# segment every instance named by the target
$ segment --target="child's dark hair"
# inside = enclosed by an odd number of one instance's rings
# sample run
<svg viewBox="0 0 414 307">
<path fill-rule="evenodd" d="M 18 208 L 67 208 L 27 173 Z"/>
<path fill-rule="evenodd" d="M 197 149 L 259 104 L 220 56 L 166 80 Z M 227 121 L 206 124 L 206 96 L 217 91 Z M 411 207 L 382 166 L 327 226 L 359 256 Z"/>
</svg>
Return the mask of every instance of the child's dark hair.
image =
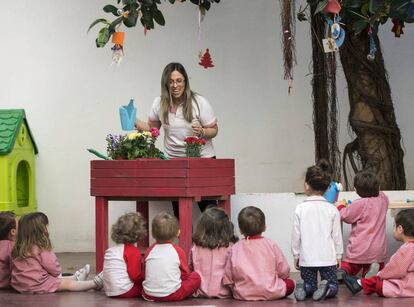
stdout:
<svg viewBox="0 0 414 307">
<path fill-rule="evenodd" d="M 234 234 L 234 227 L 225 211 L 219 208 L 212 207 L 206 210 L 202 213 L 197 223 L 193 237 L 193 242 L 198 246 L 207 248 L 211 249 L 223 247 L 228 247 L 230 243 L 234 243 L 237 241 L 237 237 Z"/>
<path fill-rule="evenodd" d="M 47 217 L 44 213 L 38 212 L 30 213 L 21 217 L 18 224 L 18 232 L 14 247 L 12 253 L 12 258 L 25 258 L 29 256 L 31 250 L 34 245 L 38 246 L 40 249 L 49 251 L 53 248 L 49 237 L 49 233 L 47 229 L 48 221 Z"/>
<path fill-rule="evenodd" d="M 378 179 L 376 175 L 373 173 L 369 171 L 361 171 L 356 174 L 354 178 L 354 187 L 356 190 L 357 194 L 361 197 L 377 197 L 379 194 L 379 188 L 380 184 Z"/>
<path fill-rule="evenodd" d="M 10 211 L 3 211 L 5 212 L 0 212 L 0 240 L 8 240 L 10 232 L 12 229 L 16 229 L 16 217 L 14 213 Z"/>
<path fill-rule="evenodd" d="M 398 226 L 402 226 L 404 233 L 404 235 L 410 237 L 414 237 L 414 209 L 404 209 L 397 214 L 395 218 L 395 225 Z"/>
<path fill-rule="evenodd" d="M 321 192 L 324 193 L 327 189 L 331 181 L 331 175 L 327 172 L 325 167 L 324 165 L 320 166 L 314 165 L 315 166 L 308 167 L 305 177 L 305 181 L 311 188 L 313 190 L 317 192 Z"/>
<path fill-rule="evenodd" d="M 152 222 L 152 235 L 158 243 L 165 243 L 174 239 L 178 234 L 179 230 L 179 226 L 177 218 L 166 212 L 161 212 L 155 216 Z"/>
<path fill-rule="evenodd" d="M 240 212 L 238 216 L 238 222 L 240 230 L 244 236 L 252 236 L 259 235 L 264 232 L 266 227 L 265 216 L 263 212 L 258 208 L 253 206 L 244 207 Z"/>
<path fill-rule="evenodd" d="M 123 243 L 128 244 L 128 243 L 132 244 L 143 238 L 147 233 L 145 225 L 147 224 L 145 220 L 140 213 L 136 212 L 130 212 L 132 213 L 127 213 L 118 218 L 116 223 L 112 225 L 111 232 L 111 238 L 114 242 L 118 244 Z"/>
<path fill-rule="evenodd" d="M 320 167 L 323 171 L 325 171 L 330 178 L 331 182 L 334 179 L 333 176 L 334 175 L 333 168 L 329 162 L 328 160 L 324 159 L 319 159 L 316 164 L 316 166 Z"/>
</svg>

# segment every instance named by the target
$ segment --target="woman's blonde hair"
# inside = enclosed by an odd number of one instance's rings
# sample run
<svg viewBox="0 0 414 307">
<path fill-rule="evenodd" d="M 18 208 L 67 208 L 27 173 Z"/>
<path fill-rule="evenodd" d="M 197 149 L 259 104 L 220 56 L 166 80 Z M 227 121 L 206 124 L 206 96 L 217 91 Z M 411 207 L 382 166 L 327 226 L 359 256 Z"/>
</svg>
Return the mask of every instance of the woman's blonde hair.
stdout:
<svg viewBox="0 0 414 307">
<path fill-rule="evenodd" d="M 183 65 L 179 63 L 173 62 L 167 65 L 164 69 L 161 80 L 161 91 L 160 114 L 163 120 L 163 124 L 169 124 L 168 117 L 169 109 L 172 103 L 171 98 L 169 85 L 170 79 L 172 72 L 177 71 L 183 75 L 185 84 L 185 87 L 183 95 L 185 96 L 185 100 L 183 104 L 183 113 L 184 117 L 187 121 L 191 123 L 193 119 L 193 114 L 192 101 L 194 100 L 198 106 L 195 93 L 191 90 L 187 73 Z"/>
<path fill-rule="evenodd" d="M 42 250 L 50 251 L 52 249 L 52 245 L 49 237 L 49 233 L 47 227 L 48 223 L 48 219 L 45 214 L 40 212 L 36 212 L 25 215 L 21 217 L 18 223 L 18 232 L 17 237 L 12 253 L 12 258 L 27 258 L 30 254 L 33 246 L 37 246 Z"/>
<path fill-rule="evenodd" d="M 134 243 L 143 238 L 144 238 L 147 233 L 146 226 L 145 228 L 146 222 L 140 213 L 136 212 L 130 212 L 132 213 L 127 213 L 118 218 L 117 222 L 112 226 L 111 233 L 111 237 L 114 242 L 119 244 L 122 243 L 126 244 L 130 243 Z"/>
</svg>

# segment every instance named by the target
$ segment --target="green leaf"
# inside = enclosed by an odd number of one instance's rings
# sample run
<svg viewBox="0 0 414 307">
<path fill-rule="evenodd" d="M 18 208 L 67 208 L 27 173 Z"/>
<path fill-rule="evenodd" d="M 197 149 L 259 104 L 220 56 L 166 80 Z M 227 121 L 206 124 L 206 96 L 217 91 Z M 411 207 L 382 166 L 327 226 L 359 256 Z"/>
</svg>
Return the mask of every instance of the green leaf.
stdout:
<svg viewBox="0 0 414 307">
<path fill-rule="evenodd" d="M 132 27 L 136 26 L 138 17 L 138 13 L 137 10 L 132 10 L 131 12 L 130 10 L 128 17 L 123 20 L 124 25 L 127 27 Z"/>
<path fill-rule="evenodd" d="M 367 0 L 347 0 L 346 3 L 346 7 L 349 8 L 358 8 L 362 6 L 366 1 Z"/>
<path fill-rule="evenodd" d="M 113 15 L 118 16 L 118 12 L 117 14 L 118 8 L 113 5 L 106 5 L 106 7 L 105 5 L 103 9 L 104 11 L 104 12 L 108 13 L 112 13 Z"/>
<path fill-rule="evenodd" d="M 369 3 L 369 10 L 371 13 L 375 13 L 381 9 L 383 7 L 385 0 L 370 0 Z"/>
<path fill-rule="evenodd" d="M 105 19 L 101 18 L 99 19 L 98 19 L 93 22 L 92 22 L 87 31 L 87 34 L 91 29 L 92 28 L 99 23 L 103 23 L 107 25 L 109 25 L 109 22 Z"/>
<path fill-rule="evenodd" d="M 100 48 L 104 47 L 109 40 L 110 36 L 108 27 L 104 27 L 99 31 L 98 36 L 96 40 L 96 45 L 99 49 Z"/>
<path fill-rule="evenodd" d="M 319 1 L 316 7 L 314 14 L 315 16 L 318 13 L 322 12 L 324 10 L 328 3 L 328 0 L 322 0 L 324 1 Z"/>
<path fill-rule="evenodd" d="M 158 24 L 162 26 L 166 25 L 165 24 L 165 20 L 163 15 L 161 11 L 156 8 L 151 12 L 153 13 L 153 17 L 155 21 Z"/>
<path fill-rule="evenodd" d="M 352 24 L 352 28 L 356 35 L 357 34 L 358 34 L 366 28 L 367 28 L 369 24 L 366 20 L 360 19 L 359 19 Z"/>
<path fill-rule="evenodd" d="M 122 16 L 119 17 L 112 22 L 109 26 L 109 30 L 110 34 L 114 33 L 116 31 L 116 27 L 123 21 L 124 17 Z"/>
</svg>

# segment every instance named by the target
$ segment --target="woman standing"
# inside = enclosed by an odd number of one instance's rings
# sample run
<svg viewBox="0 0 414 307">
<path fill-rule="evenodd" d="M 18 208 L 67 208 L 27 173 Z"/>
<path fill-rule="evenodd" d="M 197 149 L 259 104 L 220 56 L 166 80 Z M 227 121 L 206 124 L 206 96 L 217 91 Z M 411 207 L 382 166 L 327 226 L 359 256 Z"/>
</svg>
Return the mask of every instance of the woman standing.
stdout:
<svg viewBox="0 0 414 307">
<path fill-rule="evenodd" d="M 212 139 L 217 135 L 218 131 L 217 120 L 211 107 L 207 99 L 191 90 L 187 73 L 182 64 L 173 62 L 168 64 L 164 69 L 161 80 L 161 96 L 155 98 L 151 108 L 147 122 L 137 119 L 136 124 L 136 128 L 141 131 L 144 131 L 154 127 L 159 129 L 164 127 L 164 149 L 167 155 L 171 158 L 181 158 L 186 157 L 185 138 L 192 136 L 200 137 L 206 139 L 206 144 L 202 147 L 201 157 L 208 158 L 215 158 L 215 153 Z M 201 211 L 204 211 L 207 206 L 215 204 L 215 201 L 200 201 L 199 206 Z M 174 213 L 178 218 L 178 203 L 173 202 Z"/>
</svg>

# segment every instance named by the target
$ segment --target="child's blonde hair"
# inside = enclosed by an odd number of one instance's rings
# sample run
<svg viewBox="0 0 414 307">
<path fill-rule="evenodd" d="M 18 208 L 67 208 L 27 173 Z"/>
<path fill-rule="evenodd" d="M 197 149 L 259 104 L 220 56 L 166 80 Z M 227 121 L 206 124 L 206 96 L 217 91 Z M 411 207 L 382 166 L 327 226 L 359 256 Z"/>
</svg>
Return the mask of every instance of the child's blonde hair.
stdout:
<svg viewBox="0 0 414 307">
<path fill-rule="evenodd" d="M 140 213 L 136 212 L 130 212 L 132 213 L 127 213 L 118 218 L 117 222 L 112 225 L 111 233 L 111 237 L 114 242 L 119 244 L 122 243 L 126 244 L 129 243 L 134 243 L 143 238 L 147 233 L 145 225 L 147 224 L 145 220 Z"/>
<path fill-rule="evenodd" d="M 21 217 L 18 223 L 18 232 L 14 247 L 12 253 L 12 258 L 27 258 L 30 254 L 32 249 L 35 245 L 41 249 L 49 251 L 53 248 L 49 237 L 49 233 L 47 227 L 48 223 L 48 219 L 45 214 L 40 212 L 36 212 L 25 215 Z"/>
<path fill-rule="evenodd" d="M 179 226 L 177 218 L 166 212 L 161 212 L 155 216 L 152 222 L 152 235 L 158 243 L 164 243 L 173 240 L 178 234 L 179 230 Z"/>
<path fill-rule="evenodd" d="M 237 241 L 237 237 L 234 234 L 234 227 L 228 216 L 225 211 L 219 208 L 212 207 L 206 210 L 202 213 L 197 223 L 193 236 L 193 240 L 194 244 L 198 246 L 207 248 L 212 249 L 223 247 L 228 247 L 230 243 L 234 243 Z"/>
</svg>

